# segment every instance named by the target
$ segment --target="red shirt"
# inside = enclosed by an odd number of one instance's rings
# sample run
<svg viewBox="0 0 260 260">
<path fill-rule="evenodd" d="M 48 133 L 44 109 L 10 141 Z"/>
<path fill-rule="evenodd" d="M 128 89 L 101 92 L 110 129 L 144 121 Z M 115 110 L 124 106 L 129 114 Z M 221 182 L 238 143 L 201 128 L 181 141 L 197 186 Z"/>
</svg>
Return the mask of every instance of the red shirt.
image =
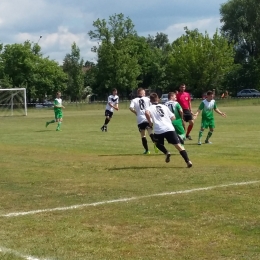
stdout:
<svg viewBox="0 0 260 260">
<path fill-rule="evenodd" d="M 183 109 L 190 109 L 190 100 L 191 102 L 190 94 L 187 92 L 179 92 L 176 96 L 178 102 L 182 108 Z"/>
</svg>

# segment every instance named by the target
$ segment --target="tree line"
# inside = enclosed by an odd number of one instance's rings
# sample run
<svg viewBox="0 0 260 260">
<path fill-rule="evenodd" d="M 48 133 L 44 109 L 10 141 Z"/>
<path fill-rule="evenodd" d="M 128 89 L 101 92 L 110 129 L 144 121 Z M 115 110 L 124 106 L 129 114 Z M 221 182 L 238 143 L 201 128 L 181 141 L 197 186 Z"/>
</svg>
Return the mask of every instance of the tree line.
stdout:
<svg viewBox="0 0 260 260">
<path fill-rule="evenodd" d="M 117 88 L 119 93 L 126 98 L 139 87 L 152 90 L 161 93 L 178 89 L 179 84 L 184 82 L 187 86 L 189 91 L 196 97 L 201 97 L 202 93 L 210 89 L 215 89 L 217 93 L 228 91 L 234 94 L 244 88 L 251 88 L 260 89 L 260 6 L 257 0 L 230 0 L 220 6 L 220 13 L 222 25 L 220 31 L 216 30 L 211 38 L 207 32 L 202 33 L 197 30 L 190 30 L 186 26 L 182 36 L 170 43 L 167 34 L 159 32 L 154 36 L 150 35 L 146 37 L 139 36 L 131 19 L 121 14 L 113 14 L 108 20 L 98 19 L 93 22 L 93 29 L 88 32 L 89 38 L 99 43 L 91 49 L 96 55 L 96 62 L 84 61 L 81 57 L 80 49 L 74 42 L 71 46 L 71 52 L 65 55 L 62 66 L 48 57 L 43 57 L 40 44 L 27 41 L 22 44 L 0 44 L 0 84 L 2 88 L 26 87 L 29 99 L 51 96 L 59 89 L 67 98 L 73 101 L 83 100 L 88 94 L 95 93 L 99 99 L 105 99 L 113 87 Z"/>
</svg>

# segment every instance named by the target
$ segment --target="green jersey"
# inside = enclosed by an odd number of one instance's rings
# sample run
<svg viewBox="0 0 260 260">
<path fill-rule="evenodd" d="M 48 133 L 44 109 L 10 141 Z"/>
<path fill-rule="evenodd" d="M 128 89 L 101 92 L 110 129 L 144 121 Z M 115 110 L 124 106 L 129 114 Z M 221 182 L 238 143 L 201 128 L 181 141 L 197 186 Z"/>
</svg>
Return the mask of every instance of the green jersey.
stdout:
<svg viewBox="0 0 260 260">
<path fill-rule="evenodd" d="M 165 103 L 165 104 L 175 116 L 176 119 L 174 120 L 182 120 L 181 116 L 179 111 L 182 110 L 182 109 L 180 105 L 177 101 L 169 101 Z"/>
<path fill-rule="evenodd" d="M 182 109 L 180 105 L 177 101 L 169 101 L 164 104 L 169 108 L 169 109 L 175 116 L 175 120 L 172 121 L 172 123 L 174 127 L 177 134 L 184 140 L 185 138 L 185 130 L 183 126 L 182 118 L 179 111 L 182 111 Z"/>
<path fill-rule="evenodd" d="M 61 105 L 62 107 L 62 100 L 61 98 L 57 98 L 54 100 L 54 112 L 56 120 L 57 119 L 59 119 L 63 117 L 62 109 Z M 55 106 L 59 106 L 57 107 L 55 107 Z"/>
<path fill-rule="evenodd" d="M 215 100 L 207 101 L 205 98 L 201 103 L 199 107 L 199 110 L 203 111 L 202 112 L 202 120 L 214 120 L 214 110 L 217 108 Z"/>
<path fill-rule="evenodd" d="M 61 108 L 62 104 L 62 99 L 60 98 L 56 98 L 54 101 L 54 112 L 58 112 L 62 111 L 62 106 Z M 55 106 L 59 106 L 60 107 L 55 107 Z"/>
</svg>

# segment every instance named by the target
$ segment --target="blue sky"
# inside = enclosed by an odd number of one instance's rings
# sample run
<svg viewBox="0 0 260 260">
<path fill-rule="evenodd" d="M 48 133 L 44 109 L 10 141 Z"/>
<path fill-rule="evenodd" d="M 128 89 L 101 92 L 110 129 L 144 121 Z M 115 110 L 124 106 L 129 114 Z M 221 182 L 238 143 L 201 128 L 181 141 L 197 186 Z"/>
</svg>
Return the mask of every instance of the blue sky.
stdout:
<svg viewBox="0 0 260 260">
<path fill-rule="evenodd" d="M 88 31 L 94 29 L 92 25 L 94 20 L 101 19 L 105 19 L 114 14 L 122 13 L 133 21 L 137 34 L 143 36 L 154 35 L 158 32 L 162 32 L 168 35 L 169 40 L 172 41 L 181 36 L 184 32 L 185 25 L 190 29 L 197 29 L 203 33 L 206 31 L 211 35 L 221 26 L 219 13 L 220 5 L 227 2 L 223 0 L 135 0 L 128 1 L 120 0 L 34 0 L 0 0 L 0 43 L 7 44 L 18 43 L 22 43 L 27 40 L 34 42 L 39 42 L 43 54 L 51 59 L 55 60 L 61 64 L 66 54 L 70 52 L 72 43 L 75 42 L 80 47 L 82 57 L 85 61 L 95 59 L 95 54 L 91 52 L 91 47 L 97 43 L 91 41 L 88 35 Z"/>
</svg>

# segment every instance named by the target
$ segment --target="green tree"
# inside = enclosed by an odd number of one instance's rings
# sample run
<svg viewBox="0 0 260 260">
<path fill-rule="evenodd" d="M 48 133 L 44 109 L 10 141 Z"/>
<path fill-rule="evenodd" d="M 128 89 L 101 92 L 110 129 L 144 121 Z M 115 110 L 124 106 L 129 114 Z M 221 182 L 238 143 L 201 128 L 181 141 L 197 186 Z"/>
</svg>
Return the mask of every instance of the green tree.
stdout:
<svg viewBox="0 0 260 260">
<path fill-rule="evenodd" d="M 36 95 L 39 97 L 42 97 L 48 95 L 54 95 L 58 91 L 64 92 L 66 90 L 68 78 L 66 74 L 56 61 L 50 60 L 47 58 L 39 58 L 37 64 L 36 62 L 34 77 L 34 83 Z"/>
<path fill-rule="evenodd" d="M 37 97 L 41 97 L 52 94 L 55 90 L 64 88 L 64 83 L 66 80 L 66 76 L 63 72 L 57 62 L 51 61 L 47 58 L 43 58 L 41 53 L 41 49 L 38 44 L 34 44 L 29 41 L 26 41 L 22 44 L 9 44 L 4 46 L 1 55 L 1 65 L 2 69 L 1 82 L 4 82 L 5 87 L 26 87 L 27 89 L 28 100 Z"/>
<path fill-rule="evenodd" d="M 256 59 L 252 58 L 248 60 L 250 61 L 240 64 L 238 63 L 234 65 L 234 67 L 232 71 L 226 75 L 224 83 L 227 88 L 228 91 L 234 96 L 236 96 L 236 93 L 242 89 L 247 88 L 254 88 L 260 90 L 260 59 Z"/>
<path fill-rule="evenodd" d="M 84 74 L 83 67 L 84 61 L 80 56 L 80 50 L 76 43 L 74 42 L 71 47 L 71 53 L 66 55 L 63 62 L 63 69 L 66 74 L 67 72 L 68 78 L 68 84 L 66 92 L 66 94 L 70 96 L 71 100 L 76 101 L 81 100 L 83 94 L 84 86 Z"/>
<path fill-rule="evenodd" d="M 121 13 L 119 14 L 115 14 L 109 17 L 108 22 L 104 19 L 100 20 L 100 18 L 93 22 L 93 26 L 95 29 L 88 32 L 90 38 L 101 42 L 108 43 L 106 44 L 113 42 L 117 43 L 119 41 L 126 38 L 126 37 L 134 35 L 138 35 L 134 29 L 134 25 L 131 19 L 128 17 L 125 19 L 123 14 Z"/>
<path fill-rule="evenodd" d="M 225 75 L 232 70 L 234 62 L 234 49 L 232 44 L 229 44 L 227 40 L 216 31 L 212 39 L 211 39 L 207 33 L 203 34 L 199 33 L 197 29 L 191 31 L 186 28 L 185 29 L 186 34 L 182 36 L 172 43 L 172 50 L 169 56 L 168 76 L 172 86 L 177 86 L 182 82 L 186 83 L 194 94 L 199 96 L 208 89 L 222 90 L 223 86 L 222 85 Z"/>
<path fill-rule="evenodd" d="M 137 35 L 130 17 L 125 19 L 123 14 L 116 14 L 109 17 L 108 21 L 99 19 L 93 22 L 94 30 L 89 31 L 90 38 L 99 41 L 99 46 L 92 49 L 97 55 L 96 75 L 97 79 L 95 92 L 102 93 L 107 93 L 114 87 L 118 89 L 120 93 L 126 95 L 132 89 L 137 87 L 138 83 L 137 77 L 140 73 L 140 67 L 138 64 L 138 56 L 135 49 L 135 43 Z"/>
<path fill-rule="evenodd" d="M 167 35 L 163 33 L 157 33 L 155 37 L 150 35 L 146 38 L 147 43 L 150 45 L 150 54 L 148 55 L 146 54 L 147 59 L 150 61 L 149 68 L 150 69 L 147 75 L 148 79 L 149 77 L 150 86 L 152 89 L 158 92 L 162 92 L 170 90 L 169 89 L 169 81 L 167 77 L 167 72 L 168 56 L 169 52 L 171 49 Z"/>
<path fill-rule="evenodd" d="M 161 49 L 165 49 L 169 43 L 168 35 L 167 35 L 163 33 L 157 33 L 155 37 L 150 35 L 148 35 L 147 40 L 147 41 L 150 45 L 151 47 Z"/>
<path fill-rule="evenodd" d="M 225 3 L 221 5 L 220 12 L 222 25 L 221 30 L 223 34 L 230 42 L 234 42 L 236 44 L 237 56 L 238 61 L 244 60 L 248 58 L 248 56 L 257 58 L 260 54 L 260 35 L 259 31 L 260 25 L 260 7 L 259 0 L 230 0 Z"/>
</svg>

